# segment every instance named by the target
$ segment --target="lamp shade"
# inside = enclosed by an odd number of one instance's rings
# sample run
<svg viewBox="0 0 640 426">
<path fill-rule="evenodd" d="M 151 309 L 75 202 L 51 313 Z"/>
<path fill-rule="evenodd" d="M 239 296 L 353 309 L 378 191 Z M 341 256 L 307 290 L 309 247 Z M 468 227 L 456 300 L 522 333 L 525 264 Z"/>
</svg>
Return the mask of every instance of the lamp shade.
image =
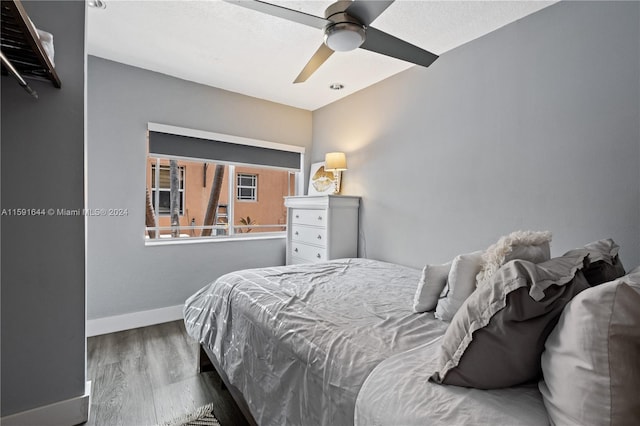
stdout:
<svg viewBox="0 0 640 426">
<path fill-rule="evenodd" d="M 341 152 L 333 152 L 325 154 L 325 170 L 330 171 L 340 171 L 347 170 L 347 165 L 345 153 Z"/>
</svg>

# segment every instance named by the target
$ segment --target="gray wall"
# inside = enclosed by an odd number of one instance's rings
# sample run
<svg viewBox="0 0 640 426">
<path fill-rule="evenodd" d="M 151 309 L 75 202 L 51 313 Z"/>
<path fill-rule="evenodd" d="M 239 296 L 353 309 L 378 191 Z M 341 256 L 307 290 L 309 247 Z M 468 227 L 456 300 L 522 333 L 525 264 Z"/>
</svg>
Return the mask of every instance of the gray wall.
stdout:
<svg viewBox="0 0 640 426">
<path fill-rule="evenodd" d="M 428 69 L 415 67 L 313 113 L 313 161 L 321 161 L 326 151 L 341 150 L 347 152 L 349 168 L 343 176 L 344 194 L 362 195 L 360 255 L 418 267 L 426 263 L 443 262 L 459 253 L 484 248 L 500 236 L 518 229 L 547 230 L 553 231 L 552 253 L 557 254 L 602 237 L 611 237 L 621 245 L 621 257 L 627 268 L 640 265 L 640 162 L 640 61 L 639 2 L 561 2 L 445 54 Z"/>
<path fill-rule="evenodd" d="M 90 208 L 128 208 L 128 217 L 92 217 L 88 219 L 87 266 L 87 317 L 91 319 L 182 304 L 187 297 L 206 284 L 223 274 L 237 269 L 284 264 L 285 239 L 255 241 L 217 242 L 198 244 L 145 247 L 143 238 L 146 154 L 147 147 L 146 134 L 147 123 L 152 122 L 301 146 L 311 149 L 311 116 L 310 112 L 209 87 L 95 57 L 89 56 L 88 71 L 88 202 Z"/>
<path fill-rule="evenodd" d="M 1 324 L 2 354 L 2 416 L 83 395 L 85 383 L 85 278 L 84 221 L 82 217 L 45 216 L 19 217 L 4 215 L 2 219 L 1 260 L 2 282 Z M 56 69 L 62 81 L 62 89 L 56 89 L 49 82 L 29 81 L 41 97 L 37 100 L 31 98 L 11 76 L 1 76 L 1 144 L 2 209 L 25 208 L 59 208 L 74 209 L 83 207 L 84 133 L 84 2 L 31 1 L 23 3 L 27 12 L 38 27 L 54 34 Z"/>
</svg>

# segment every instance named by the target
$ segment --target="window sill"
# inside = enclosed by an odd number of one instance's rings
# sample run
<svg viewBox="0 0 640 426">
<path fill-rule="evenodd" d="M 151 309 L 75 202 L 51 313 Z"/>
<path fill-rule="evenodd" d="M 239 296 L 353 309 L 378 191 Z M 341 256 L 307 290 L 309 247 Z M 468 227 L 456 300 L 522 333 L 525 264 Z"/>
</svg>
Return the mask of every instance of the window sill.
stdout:
<svg viewBox="0 0 640 426">
<path fill-rule="evenodd" d="M 173 239 L 153 239 L 155 240 L 145 239 L 145 246 L 187 245 L 191 244 L 214 243 L 236 242 L 245 241 L 265 240 L 276 239 L 286 239 L 286 232 L 281 233 L 271 233 L 263 235 L 253 235 L 251 236 L 241 235 L 217 237 L 189 237 Z"/>
</svg>

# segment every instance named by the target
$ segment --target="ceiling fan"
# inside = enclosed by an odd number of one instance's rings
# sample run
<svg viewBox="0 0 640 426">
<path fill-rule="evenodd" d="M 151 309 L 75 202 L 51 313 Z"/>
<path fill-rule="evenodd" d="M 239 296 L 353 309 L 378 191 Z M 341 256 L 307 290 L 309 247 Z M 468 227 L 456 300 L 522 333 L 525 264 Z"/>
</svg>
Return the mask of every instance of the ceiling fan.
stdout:
<svg viewBox="0 0 640 426">
<path fill-rule="evenodd" d="M 336 51 L 348 51 L 360 48 L 427 67 L 436 60 L 438 56 L 375 28 L 369 25 L 395 0 L 340 0 L 326 8 L 324 18 L 258 0 L 225 0 L 225 1 L 264 13 L 323 30 L 324 34 L 324 42 L 311 58 L 294 81 L 294 83 L 300 83 L 305 81 Z"/>
</svg>

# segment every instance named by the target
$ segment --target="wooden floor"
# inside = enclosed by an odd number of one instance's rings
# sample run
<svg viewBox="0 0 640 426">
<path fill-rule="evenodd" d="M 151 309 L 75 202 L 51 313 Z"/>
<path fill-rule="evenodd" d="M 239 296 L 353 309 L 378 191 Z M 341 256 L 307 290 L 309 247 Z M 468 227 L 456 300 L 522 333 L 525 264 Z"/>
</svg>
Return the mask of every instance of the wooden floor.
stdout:
<svg viewBox="0 0 640 426">
<path fill-rule="evenodd" d="M 210 402 L 214 403 L 214 414 L 223 426 L 243 426 L 247 423 L 215 372 L 197 373 L 198 344 L 187 335 L 182 320 L 163 324 L 88 338 L 88 380 L 92 380 L 92 390 L 90 420 L 84 425 L 113 426 L 119 425 L 130 426 L 161 425 Z"/>
</svg>

